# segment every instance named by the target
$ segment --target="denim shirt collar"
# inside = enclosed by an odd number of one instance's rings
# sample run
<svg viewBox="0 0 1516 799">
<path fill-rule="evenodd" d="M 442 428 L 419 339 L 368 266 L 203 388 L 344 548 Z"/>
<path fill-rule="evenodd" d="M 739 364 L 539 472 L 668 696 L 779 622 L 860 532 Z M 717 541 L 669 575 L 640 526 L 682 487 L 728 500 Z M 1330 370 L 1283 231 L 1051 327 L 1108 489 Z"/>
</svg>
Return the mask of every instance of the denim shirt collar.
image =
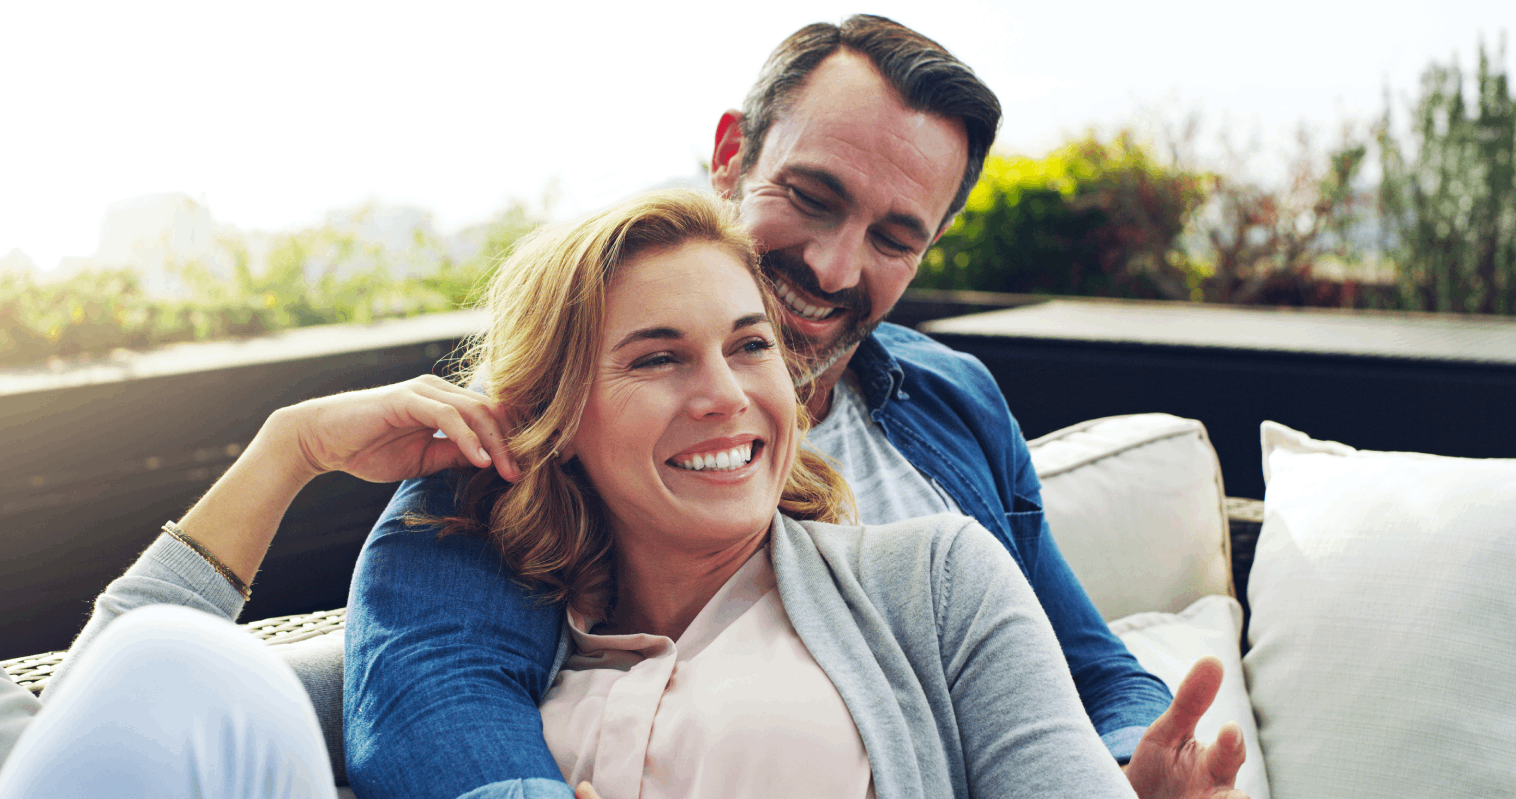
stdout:
<svg viewBox="0 0 1516 799">
<path fill-rule="evenodd" d="M 905 376 L 904 369 L 896 358 L 888 352 L 875 334 L 871 334 L 862 341 L 852 357 L 849 366 L 858 378 L 862 394 L 873 418 L 877 419 L 891 399 L 901 392 Z"/>
</svg>

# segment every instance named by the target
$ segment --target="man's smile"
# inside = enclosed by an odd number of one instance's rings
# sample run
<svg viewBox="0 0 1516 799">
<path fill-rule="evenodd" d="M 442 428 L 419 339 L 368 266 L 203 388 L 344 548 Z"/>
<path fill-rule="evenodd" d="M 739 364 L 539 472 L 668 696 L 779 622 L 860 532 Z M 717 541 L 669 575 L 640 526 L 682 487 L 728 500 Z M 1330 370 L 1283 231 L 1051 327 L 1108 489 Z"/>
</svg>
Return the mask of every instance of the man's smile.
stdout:
<svg viewBox="0 0 1516 799">
<path fill-rule="evenodd" d="M 836 315 L 844 309 L 833 306 L 812 304 L 805 299 L 789 283 L 779 279 L 775 284 L 776 293 L 790 311 L 803 318 L 814 321 L 819 321 Z"/>
</svg>

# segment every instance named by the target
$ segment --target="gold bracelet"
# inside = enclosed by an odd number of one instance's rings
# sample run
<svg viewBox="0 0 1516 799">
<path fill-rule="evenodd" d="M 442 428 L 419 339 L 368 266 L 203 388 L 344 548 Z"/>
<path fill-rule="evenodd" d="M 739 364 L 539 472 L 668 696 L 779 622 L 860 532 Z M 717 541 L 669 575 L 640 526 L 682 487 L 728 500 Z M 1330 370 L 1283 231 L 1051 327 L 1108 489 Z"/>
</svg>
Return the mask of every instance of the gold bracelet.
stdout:
<svg viewBox="0 0 1516 799">
<path fill-rule="evenodd" d="M 168 521 L 162 526 L 162 531 L 189 547 L 214 567 L 219 574 L 226 579 L 245 601 L 250 600 L 250 587 L 245 583 L 228 567 L 219 559 L 202 545 L 189 536 L 173 521 Z"/>
</svg>

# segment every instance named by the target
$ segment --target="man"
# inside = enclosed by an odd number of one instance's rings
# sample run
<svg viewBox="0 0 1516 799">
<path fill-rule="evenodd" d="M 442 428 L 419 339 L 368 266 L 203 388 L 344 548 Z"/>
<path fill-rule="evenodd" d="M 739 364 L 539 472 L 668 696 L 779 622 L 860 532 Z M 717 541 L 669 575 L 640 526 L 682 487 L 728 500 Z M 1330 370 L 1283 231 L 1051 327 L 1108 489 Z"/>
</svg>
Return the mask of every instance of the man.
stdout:
<svg viewBox="0 0 1516 799">
<path fill-rule="evenodd" d="M 812 383 L 813 445 L 839 461 L 857 496 L 863 523 L 877 523 L 954 510 L 976 518 L 1008 547 L 1046 608 L 1092 722 L 1143 798 L 1226 795 L 1244 755 L 1239 732 L 1231 727 L 1209 748 L 1193 741 L 1194 723 L 1213 698 L 1221 676 L 1213 661 L 1197 667 L 1172 705 L 1163 684 L 1143 670 L 1105 626 L 1048 536 L 1026 442 L 984 367 L 897 326 L 878 326 L 909 283 L 924 252 L 962 208 L 999 124 L 999 101 L 967 68 L 927 38 L 880 17 L 856 16 L 839 26 L 812 24 L 788 38 L 771 56 L 742 110 L 726 112 L 718 124 L 712 163 L 712 187 L 735 202 L 764 254 L 764 267 L 784 303 L 786 338 L 809 366 L 799 380 Z M 557 644 L 558 618 L 505 586 L 484 543 L 379 534 L 408 511 L 447 512 L 447 483 L 435 480 L 403 486 L 359 561 L 387 596 L 351 598 L 349 623 L 397 629 L 397 640 L 382 653 L 349 646 L 345 715 L 363 717 L 373 734 L 348 737 L 348 773 L 356 788 L 379 795 L 429 789 L 443 796 L 479 789 L 482 795 L 567 795 L 542 742 L 535 707 Z M 423 674 L 439 649 L 481 661 L 466 685 L 452 687 L 480 700 L 460 701 L 385 673 Z M 458 767 L 451 746 L 434 758 L 422 743 L 430 736 L 459 735 L 444 718 L 469 718 L 468 770 Z M 445 641 L 407 640 L 403 614 L 443 614 L 458 633 Z M 461 608 L 455 581 L 497 585 Z M 512 642 L 482 656 L 470 642 L 502 639 Z M 480 763 L 477 750 L 499 754 Z M 429 589 L 444 574 L 450 585 Z"/>
</svg>

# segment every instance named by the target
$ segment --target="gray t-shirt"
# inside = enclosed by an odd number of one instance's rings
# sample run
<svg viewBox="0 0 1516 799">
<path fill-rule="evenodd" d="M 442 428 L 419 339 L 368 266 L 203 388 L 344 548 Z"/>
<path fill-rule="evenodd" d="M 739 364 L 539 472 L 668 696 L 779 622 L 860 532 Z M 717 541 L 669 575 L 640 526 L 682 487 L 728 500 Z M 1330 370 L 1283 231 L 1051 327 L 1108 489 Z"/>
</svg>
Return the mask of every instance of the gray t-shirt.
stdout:
<svg viewBox="0 0 1516 799">
<path fill-rule="evenodd" d="M 834 389 L 832 406 L 829 415 L 807 433 L 806 445 L 829 458 L 851 487 L 858 505 L 859 523 L 873 525 L 892 523 L 943 513 L 961 513 L 960 508 L 944 490 L 905 459 L 887 438 L 881 428 L 869 417 L 868 408 L 851 372 L 846 372 Z"/>
</svg>

